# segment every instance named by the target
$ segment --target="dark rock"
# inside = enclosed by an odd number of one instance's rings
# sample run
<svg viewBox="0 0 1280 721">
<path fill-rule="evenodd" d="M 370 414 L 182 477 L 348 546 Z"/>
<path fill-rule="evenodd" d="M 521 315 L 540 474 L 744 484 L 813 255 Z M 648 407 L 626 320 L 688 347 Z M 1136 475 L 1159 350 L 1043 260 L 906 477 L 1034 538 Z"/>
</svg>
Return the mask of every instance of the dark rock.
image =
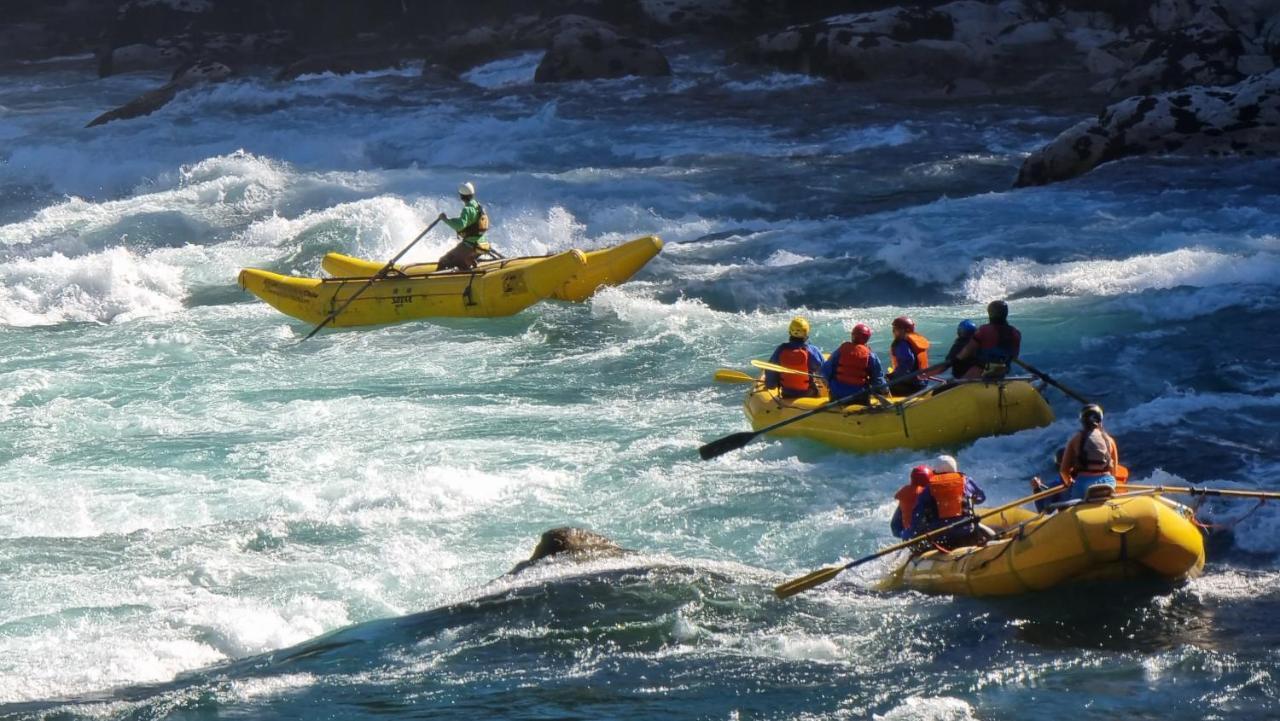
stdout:
<svg viewBox="0 0 1280 721">
<path fill-rule="evenodd" d="M 144 43 L 152 43 L 157 40 L 187 33 L 205 23 L 212 16 L 215 6 L 213 0 L 130 0 L 119 6 L 113 29 L 113 47 Z"/>
<path fill-rule="evenodd" d="M 585 529 L 570 527 L 561 527 L 544 532 L 529 559 L 516 565 L 509 573 L 515 574 L 547 558 L 558 556 L 580 561 L 598 558 L 619 556 L 630 553 L 608 537 Z"/>
<path fill-rule="evenodd" d="M 275 79 L 279 81 L 294 79 L 302 75 L 323 73 L 346 74 L 368 72 L 392 67 L 397 68 L 403 67 L 403 56 L 397 51 L 371 50 L 315 55 L 308 56 L 289 64 L 276 75 Z"/>
<path fill-rule="evenodd" d="M 507 38 L 499 34 L 497 30 L 489 27 L 476 27 L 464 33 L 450 37 L 438 46 L 435 56 L 444 64 L 463 69 L 499 58 L 503 54 L 510 51 L 503 48 L 507 43 Z"/>
<path fill-rule="evenodd" d="M 590 28 L 573 28 L 565 30 L 556 35 L 549 49 L 536 70 L 534 80 L 539 83 L 635 76 L 670 76 L 671 70 L 667 58 L 651 42 L 621 35 L 611 28 L 599 26 Z"/>
<path fill-rule="evenodd" d="M 429 83 L 442 84 L 454 83 L 459 81 L 459 74 L 453 68 L 439 64 L 425 63 L 420 74 L 421 79 Z"/>
<path fill-rule="evenodd" d="M 184 49 L 172 45 L 160 46 L 142 43 L 134 44 L 104 50 L 99 55 L 99 78 L 123 73 L 153 71 L 160 69 L 171 69 L 189 60 L 189 56 Z"/>
<path fill-rule="evenodd" d="M 201 84 L 221 81 L 231 76 L 231 69 L 222 63 L 211 61 L 198 61 L 177 69 L 172 80 L 161 87 L 143 94 L 120 107 L 107 112 L 93 119 L 86 127 L 92 127 L 116 120 L 126 119 L 149 115 L 173 100 L 179 91 Z"/>
<path fill-rule="evenodd" d="M 683 33 L 702 31 L 719 32 L 747 26 L 753 17 L 751 3 L 731 0 L 640 0 L 640 10 L 649 22 L 660 28 Z"/>
<path fill-rule="evenodd" d="M 1280 68 L 1266 74 L 1253 76 L 1233 86 L 1214 88 L 1198 86 L 1158 95 L 1132 97 L 1108 107 L 1096 119 L 1082 121 L 1030 155 L 1022 165 L 1015 186 L 1040 185 L 1076 177 L 1105 162 L 1134 155 L 1177 151 L 1207 155 L 1280 153 Z"/>
<path fill-rule="evenodd" d="M 756 37 L 738 55 L 746 60 L 847 81 L 882 81 L 882 87 L 905 88 L 908 94 L 934 94 L 937 88 L 961 87 L 959 80 L 981 80 L 996 92 L 1021 92 L 1072 97 L 1085 93 L 1120 95 L 1145 94 L 1196 84 L 1231 84 L 1250 74 L 1271 70 L 1280 60 L 1280 24 L 1280 4 L 1274 0 L 1159 0 L 1155 2 L 1072 0 L 1005 0 L 999 3 L 961 0 L 930 7 L 904 3 L 899 7 L 840 15 Z"/>
</svg>

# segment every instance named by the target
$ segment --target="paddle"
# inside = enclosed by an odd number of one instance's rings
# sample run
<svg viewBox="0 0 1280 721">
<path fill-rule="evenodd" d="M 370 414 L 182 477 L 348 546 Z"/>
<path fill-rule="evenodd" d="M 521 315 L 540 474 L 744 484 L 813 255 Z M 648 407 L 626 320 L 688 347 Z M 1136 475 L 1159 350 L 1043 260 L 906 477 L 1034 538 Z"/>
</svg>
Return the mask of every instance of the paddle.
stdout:
<svg viewBox="0 0 1280 721">
<path fill-rule="evenodd" d="M 816 374 L 811 373 L 769 362 L 760 360 L 751 360 L 750 364 L 755 367 L 763 370 L 796 375 L 802 375 L 812 377 L 821 377 Z"/>
<path fill-rule="evenodd" d="M 1057 381 L 1047 374 L 1040 371 L 1033 366 L 1018 358 L 1014 358 L 1013 362 L 1019 365 L 1032 374 L 1040 378 L 1047 383 L 1059 389 L 1067 395 L 1083 404 L 1090 404 L 1089 400 Z"/>
<path fill-rule="evenodd" d="M 1126 484 L 1125 489 L 1154 491 L 1158 493 L 1175 493 L 1193 495 L 1254 498 L 1259 499 L 1280 499 L 1280 492 L 1252 491 L 1187 487 L 1156 485 Z"/>
<path fill-rule="evenodd" d="M 826 403 L 787 419 L 782 420 L 757 431 L 747 431 L 731 434 L 699 447 L 699 456 L 706 461 L 743 447 L 758 436 L 822 412 L 832 407 L 849 403 L 871 393 L 870 388 Z M 930 373 L 946 367 L 945 363 L 919 371 L 916 375 Z"/>
<path fill-rule="evenodd" d="M 865 389 L 854 394 L 825 403 L 805 412 L 784 420 L 777 422 L 757 431 L 747 431 L 734 433 L 711 442 L 700 447 L 699 454 L 702 460 L 709 460 L 724 454 L 743 447 L 756 437 L 824 411 L 835 406 L 851 402 L 861 397 L 868 395 L 870 391 Z"/>
<path fill-rule="evenodd" d="M 758 379 L 744 372 L 722 368 L 716 370 L 713 377 L 715 381 L 725 383 L 753 383 Z"/>
<path fill-rule="evenodd" d="M 441 221 L 437 218 L 384 266 L 378 273 L 373 276 L 339 307 L 331 313 L 306 336 L 300 342 L 306 341 L 315 335 L 339 315 L 355 300 L 377 280 L 383 277 L 393 269 L 396 262 L 404 255 L 421 239 Z"/>
<path fill-rule="evenodd" d="M 775 595 L 780 598 L 787 598 L 832 580 L 843 571 L 868 562 L 921 541 L 931 539 L 967 524 L 979 522 L 1008 510 L 1055 494 L 1065 489 L 1066 485 L 1060 485 L 985 512 L 976 518 L 967 518 L 884 548 L 873 553 L 841 566 L 827 567 L 781 584 L 774 589 Z"/>
</svg>

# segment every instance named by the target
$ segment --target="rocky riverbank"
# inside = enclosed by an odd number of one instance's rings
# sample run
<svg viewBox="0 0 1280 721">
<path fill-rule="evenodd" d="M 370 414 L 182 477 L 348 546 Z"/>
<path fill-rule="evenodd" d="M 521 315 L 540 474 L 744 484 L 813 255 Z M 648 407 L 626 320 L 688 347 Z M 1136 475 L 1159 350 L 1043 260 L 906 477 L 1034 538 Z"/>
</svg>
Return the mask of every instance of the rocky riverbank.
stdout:
<svg viewBox="0 0 1280 721">
<path fill-rule="evenodd" d="M 151 113 L 186 88 L 248 72 L 270 71 L 282 83 L 305 74 L 363 72 L 422 60 L 428 83 L 516 53 L 546 50 L 534 80 L 539 83 L 671 74 L 663 43 L 677 37 L 723 51 L 727 59 L 768 72 L 779 68 L 859 84 L 861 91 L 898 99 L 1014 98 L 1031 102 L 1115 102 L 1095 120 L 1079 124 L 1029 160 L 1017 182 L 1022 185 L 1066 179 L 1107 160 L 1140 152 L 1275 152 L 1272 72 L 1280 61 L 1280 0 L 1020 0 L 917 3 L 735 0 L 478 0 L 463 7 L 409 0 L 253 2 L 249 0 L 130 0 L 119 4 L 67 0 L 14 9 L 0 35 L 0 63 L 92 53 L 100 76 L 158 69 L 173 71 L 173 81 L 93 120 L 91 126 Z M 1251 92 L 1241 100 L 1219 97 Z"/>
</svg>

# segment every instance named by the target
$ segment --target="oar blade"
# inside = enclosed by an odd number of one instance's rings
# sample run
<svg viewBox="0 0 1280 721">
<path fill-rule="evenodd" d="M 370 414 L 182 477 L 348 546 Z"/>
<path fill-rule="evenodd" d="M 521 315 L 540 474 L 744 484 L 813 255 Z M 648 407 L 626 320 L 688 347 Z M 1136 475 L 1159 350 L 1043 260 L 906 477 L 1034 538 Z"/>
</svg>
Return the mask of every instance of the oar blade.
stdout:
<svg viewBox="0 0 1280 721">
<path fill-rule="evenodd" d="M 709 460 L 741 448 L 748 444 L 757 434 L 753 432 L 739 432 L 721 438 L 699 447 L 699 454 L 702 460 Z"/>
<path fill-rule="evenodd" d="M 722 368 L 715 371 L 714 376 L 715 381 L 723 383 L 753 383 L 756 379 L 745 372 Z"/>
<path fill-rule="evenodd" d="M 828 582 L 840 574 L 845 568 L 840 566 L 826 567 L 810 573 L 802 577 L 786 582 L 775 587 L 774 592 L 778 598 L 787 598 Z"/>
</svg>

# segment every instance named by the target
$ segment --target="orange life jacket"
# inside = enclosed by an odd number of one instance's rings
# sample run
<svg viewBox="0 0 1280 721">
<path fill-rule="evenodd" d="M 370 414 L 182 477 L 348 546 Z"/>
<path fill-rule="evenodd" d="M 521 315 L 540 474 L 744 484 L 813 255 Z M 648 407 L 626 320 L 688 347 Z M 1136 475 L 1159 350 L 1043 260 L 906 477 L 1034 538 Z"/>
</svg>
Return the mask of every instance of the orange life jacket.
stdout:
<svg viewBox="0 0 1280 721">
<path fill-rule="evenodd" d="M 956 471 L 949 473 L 937 473 L 932 476 L 929 482 L 929 489 L 932 497 L 937 504 L 938 514 L 938 520 L 945 521 L 962 516 L 966 513 L 965 492 L 965 475 Z"/>
<path fill-rule="evenodd" d="M 782 349 L 778 355 L 778 363 L 783 366 L 807 373 L 810 373 L 810 355 L 804 347 Z M 795 374 L 779 373 L 779 379 L 782 387 L 788 390 L 800 392 L 809 392 L 811 385 L 811 380 L 809 376 Z"/>
<path fill-rule="evenodd" d="M 911 526 L 912 515 L 919 497 L 923 492 L 926 486 L 919 486 L 909 483 L 899 489 L 895 494 L 895 498 L 898 502 L 903 528 Z"/>
<path fill-rule="evenodd" d="M 930 342 L 922 336 L 915 333 L 908 333 L 901 339 L 894 340 L 894 345 L 900 342 L 907 343 L 915 357 L 916 365 L 914 370 L 918 371 L 929 367 L 929 363 L 927 350 L 930 346 Z M 896 371 L 897 356 L 891 351 L 891 363 L 890 374 Z"/>
<path fill-rule="evenodd" d="M 868 366 L 871 353 L 866 344 L 855 344 L 851 342 L 844 342 L 837 351 L 840 357 L 834 375 L 836 381 L 846 385 L 861 386 L 866 385 L 868 378 Z"/>
</svg>

